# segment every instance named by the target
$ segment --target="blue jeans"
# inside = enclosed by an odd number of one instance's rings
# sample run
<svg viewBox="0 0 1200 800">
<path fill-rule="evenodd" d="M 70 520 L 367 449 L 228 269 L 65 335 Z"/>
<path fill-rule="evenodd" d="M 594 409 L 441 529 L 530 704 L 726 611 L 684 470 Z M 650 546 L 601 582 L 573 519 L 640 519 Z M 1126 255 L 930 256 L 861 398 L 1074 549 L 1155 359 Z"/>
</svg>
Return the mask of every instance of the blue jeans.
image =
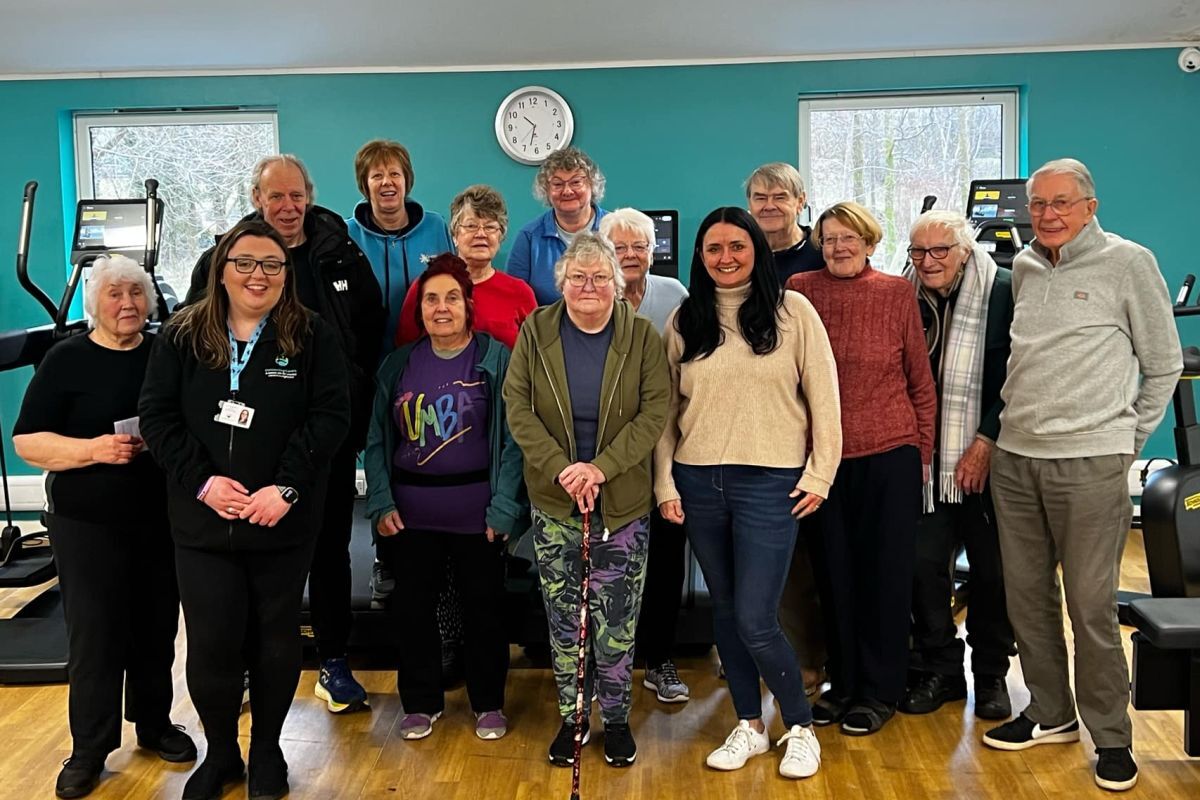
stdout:
<svg viewBox="0 0 1200 800">
<path fill-rule="evenodd" d="M 788 496 L 800 478 L 801 468 L 772 468 L 738 465 L 696 466 L 675 463 L 672 473 L 683 504 L 686 532 L 704 575 L 713 604 L 715 637 L 738 719 L 759 719 L 762 714 L 760 676 L 777 699 L 785 726 L 811 724 L 813 715 L 805 696 L 796 653 L 782 631 L 777 613 L 797 536 L 797 523 L 790 512 L 797 500 Z"/>
</svg>

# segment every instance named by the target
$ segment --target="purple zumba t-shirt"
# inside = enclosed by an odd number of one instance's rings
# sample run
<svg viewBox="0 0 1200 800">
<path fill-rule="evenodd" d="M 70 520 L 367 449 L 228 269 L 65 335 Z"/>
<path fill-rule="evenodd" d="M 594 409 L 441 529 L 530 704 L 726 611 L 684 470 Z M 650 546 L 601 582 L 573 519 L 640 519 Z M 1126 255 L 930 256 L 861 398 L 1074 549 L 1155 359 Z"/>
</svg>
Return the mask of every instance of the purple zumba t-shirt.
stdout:
<svg viewBox="0 0 1200 800">
<path fill-rule="evenodd" d="M 450 359 L 440 358 L 433 350 L 428 337 L 416 343 L 393 391 L 392 415 L 395 428 L 392 494 L 405 528 L 460 533 L 482 533 L 486 528 L 485 513 L 490 500 L 490 485 L 486 475 L 490 462 L 488 429 L 489 397 L 484 375 L 476 369 L 478 343 L 473 339 L 461 353 Z M 427 477 L 448 485 L 421 485 L 421 476 Z M 415 484 L 406 482 L 404 472 L 415 474 Z"/>
</svg>

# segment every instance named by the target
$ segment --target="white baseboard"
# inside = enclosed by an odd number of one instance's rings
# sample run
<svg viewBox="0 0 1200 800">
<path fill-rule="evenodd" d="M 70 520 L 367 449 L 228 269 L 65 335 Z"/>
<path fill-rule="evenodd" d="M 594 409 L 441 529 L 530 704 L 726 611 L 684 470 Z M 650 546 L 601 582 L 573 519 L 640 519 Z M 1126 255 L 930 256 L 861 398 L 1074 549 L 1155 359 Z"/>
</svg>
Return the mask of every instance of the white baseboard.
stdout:
<svg viewBox="0 0 1200 800">
<path fill-rule="evenodd" d="M 38 512 L 45 509 L 45 494 L 44 490 L 45 474 L 39 475 L 17 475 L 8 477 L 8 485 L 11 507 L 14 512 Z"/>
</svg>

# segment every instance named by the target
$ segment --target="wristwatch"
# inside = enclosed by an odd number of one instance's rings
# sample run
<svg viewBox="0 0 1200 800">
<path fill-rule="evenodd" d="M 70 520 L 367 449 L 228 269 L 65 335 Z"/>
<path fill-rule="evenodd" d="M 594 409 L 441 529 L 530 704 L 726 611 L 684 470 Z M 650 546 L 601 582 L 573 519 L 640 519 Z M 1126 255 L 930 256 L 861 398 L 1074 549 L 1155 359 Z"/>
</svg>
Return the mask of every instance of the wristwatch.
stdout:
<svg viewBox="0 0 1200 800">
<path fill-rule="evenodd" d="M 276 488 L 280 492 L 282 499 L 290 505 L 296 503 L 299 499 L 299 494 L 296 489 L 286 486 L 277 485 Z"/>
</svg>

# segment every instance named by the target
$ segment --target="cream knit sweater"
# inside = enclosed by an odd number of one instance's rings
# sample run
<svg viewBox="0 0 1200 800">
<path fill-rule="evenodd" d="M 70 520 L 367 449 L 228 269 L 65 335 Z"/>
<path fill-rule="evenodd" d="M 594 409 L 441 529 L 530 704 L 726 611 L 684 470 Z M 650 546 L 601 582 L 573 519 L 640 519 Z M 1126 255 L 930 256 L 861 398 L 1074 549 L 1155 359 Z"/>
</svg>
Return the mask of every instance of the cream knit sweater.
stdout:
<svg viewBox="0 0 1200 800">
<path fill-rule="evenodd" d="M 717 289 L 718 314 L 725 339 L 710 356 L 680 364 L 684 343 L 674 324 L 677 311 L 670 316 L 664 332 L 672 388 L 666 428 L 655 450 L 655 493 L 658 504 L 680 498 L 672 477 L 672 462 L 701 466 L 731 464 L 804 469 L 797 488 L 826 498 L 841 459 L 841 420 L 837 370 L 825 328 L 810 302 L 797 292 L 785 291 L 780 321 L 780 347 L 766 355 L 755 355 L 738 330 L 737 314 L 743 299 L 749 295 L 749 285 L 735 289 Z M 806 453 L 809 440 L 813 449 Z"/>
</svg>

